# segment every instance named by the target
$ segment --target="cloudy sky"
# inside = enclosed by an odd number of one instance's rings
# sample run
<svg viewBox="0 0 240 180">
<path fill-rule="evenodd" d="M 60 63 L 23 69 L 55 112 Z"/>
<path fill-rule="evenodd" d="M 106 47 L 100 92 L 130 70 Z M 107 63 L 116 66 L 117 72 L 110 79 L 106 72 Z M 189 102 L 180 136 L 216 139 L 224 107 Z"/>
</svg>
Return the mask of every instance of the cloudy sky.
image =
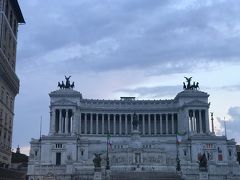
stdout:
<svg viewBox="0 0 240 180">
<path fill-rule="evenodd" d="M 240 124 L 240 26 L 240 2 L 235 0 L 163 0 L 159 1 L 139 0 L 73 0 L 69 1 L 61 0 L 52 0 L 47 2 L 40 0 L 19 0 L 20 5 L 27 24 L 19 26 L 18 43 L 17 73 L 21 81 L 20 92 L 16 99 L 13 144 L 14 148 L 18 145 L 27 149 L 30 139 L 39 137 L 39 127 L 41 115 L 43 119 L 43 134 L 47 134 L 49 125 L 49 98 L 48 93 L 57 89 L 57 82 L 64 80 L 64 75 L 71 75 L 76 85 L 75 89 L 81 92 L 84 98 L 117 99 L 121 96 L 135 96 L 139 99 L 157 99 L 174 98 L 177 93 L 181 91 L 181 86 L 185 76 L 192 76 L 194 81 L 199 81 L 201 90 L 209 93 L 211 105 L 210 111 L 214 113 L 216 130 L 219 135 L 224 134 L 222 121 L 225 117 L 227 124 L 227 132 L 228 138 L 235 138 L 240 144 L 240 138 L 237 132 Z"/>
</svg>

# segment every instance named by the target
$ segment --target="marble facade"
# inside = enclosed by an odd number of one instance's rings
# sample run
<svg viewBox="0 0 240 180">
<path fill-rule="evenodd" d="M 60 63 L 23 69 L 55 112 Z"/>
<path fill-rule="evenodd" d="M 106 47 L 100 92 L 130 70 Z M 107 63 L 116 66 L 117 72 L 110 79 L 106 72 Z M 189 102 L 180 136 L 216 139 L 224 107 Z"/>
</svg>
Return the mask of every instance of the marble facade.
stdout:
<svg viewBox="0 0 240 180">
<path fill-rule="evenodd" d="M 133 97 L 123 97 L 119 100 L 108 100 L 84 99 L 81 93 L 70 88 L 53 91 L 49 94 L 50 98 L 50 123 L 49 134 L 41 137 L 41 139 L 32 139 L 28 169 L 28 175 L 30 180 L 49 178 L 62 179 L 93 179 L 94 175 L 94 171 L 93 158 L 95 153 L 100 153 L 102 158 L 102 174 L 104 175 L 106 164 L 106 153 L 108 147 L 111 173 L 118 172 L 165 172 L 176 173 L 176 159 L 178 150 L 182 176 L 186 179 L 196 179 L 199 175 L 199 158 L 204 152 L 208 161 L 208 174 L 211 179 L 217 179 L 227 177 L 240 177 L 239 168 L 236 157 L 236 144 L 234 140 L 227 140 L 225 136 L 216 136 L 213 129 L 210 130 L 209 110 L 208 94 L 198 90 L 185 90 L 177 94 L 175 98 L 170 100 L 137 100 Z M 132 121 L 135 112 L 139 121 L 137 130 L 133 130 Z M 176 133 L 181 133 L 182 139 L 177 149 L 176 140 Z M 110 134 L 110 139 L 111 143 L 107 144 L 107 134 Z"/>
</svg>

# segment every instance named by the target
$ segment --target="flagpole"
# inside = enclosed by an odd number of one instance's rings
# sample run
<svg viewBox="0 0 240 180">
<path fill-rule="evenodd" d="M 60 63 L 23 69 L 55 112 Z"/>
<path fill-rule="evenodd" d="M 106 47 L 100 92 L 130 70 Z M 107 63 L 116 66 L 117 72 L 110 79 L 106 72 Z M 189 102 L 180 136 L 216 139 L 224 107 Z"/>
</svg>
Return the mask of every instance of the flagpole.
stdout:
<svg viewBox="0 0 240 180">
<path fill-rule="evenodd" d="M 176 134 L 176 149 L 177 153 L 176 162 L 177 163 L 176 168 L 177 173 L 180 172 L 181 172 L 181 168 L 179 156 L 179 147 L 178 136 L 177 138 L 178 134 L 178 131 Z"/>
<path fill-rule="evenodd" d="M 40 124 L 40 132 L 39 145 L 40 143 L 39 150 L 39 155 L 40 159 L 39 157 L 40 161 L 39 159 L 40 163 L 39 161 L 40 165 L 40 176 L 42 175 L 42 169 L 41 168 L 42 168 L 41 164 L 42 166 L 41 161 L 41 143 L 42 129 L 42 117 L 41 115 Z"/>
</svg>

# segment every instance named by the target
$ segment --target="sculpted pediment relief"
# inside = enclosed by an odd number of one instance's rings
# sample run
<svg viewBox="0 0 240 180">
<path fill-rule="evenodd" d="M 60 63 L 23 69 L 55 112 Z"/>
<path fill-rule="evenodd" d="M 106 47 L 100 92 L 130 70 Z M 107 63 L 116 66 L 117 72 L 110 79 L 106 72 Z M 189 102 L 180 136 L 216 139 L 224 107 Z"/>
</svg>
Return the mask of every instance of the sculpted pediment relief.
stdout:
<svg viewBox="0 0 240 180">
<path fill-rule="evenodd" d="M 61 99 L 56 101 L 51 103 L 51 105 L 67 105 L 71 106 L 72 105 L 73 106 L 74 105 L 75 107 L 76 103 L 77 102 L 73 102 L 67 99 Z"/>
</svg>

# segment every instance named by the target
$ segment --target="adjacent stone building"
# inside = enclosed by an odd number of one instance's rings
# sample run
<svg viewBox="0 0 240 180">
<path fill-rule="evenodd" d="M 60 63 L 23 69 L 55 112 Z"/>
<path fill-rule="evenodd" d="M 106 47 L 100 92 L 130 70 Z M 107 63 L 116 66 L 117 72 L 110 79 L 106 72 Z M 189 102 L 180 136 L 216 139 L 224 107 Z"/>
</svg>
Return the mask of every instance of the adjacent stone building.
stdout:
<svg viewBox="0 0 240 180">
<path fill-rule="evenodd" d="M 15 97 L 19 91 L 19 80 L 15 72 L 16 62 L 17 35 L 18 27 L 19 24 L 25 23 L 22 13 L 17 0 L 0 0 L 0 167 L 8 167 L 11 162 L 11 157 L 12 135 L 13 126 L 14 110 L 14 105 Z"/>
<path fill-rule="evenodd" d="M 49 134 L 38 139 L 31 139 L 31 146 L 28 169 L 29 180 L 34 180 L 43 178 L 62 179 L 93 179 L 94 175 L 94 165 L 93 160 L 96 154 L 101 154 L 101 167 L 103 177 L 108 167 L 107 160 L 109 160 L 110 169 L 110 173 L 112 177 L 123 174 L 139 173 L 142 176 L 153 172 L 156 176 L 160 173 L 169 173 L 176 174 L 176 169 L 186 179 L 199 179 L 199 162 L 202 162 L 202 157 L 205 157 L 206 161 L 202 163 L 203 168 L 207 170 L 207 176 L 211 179 L 222 179 L 226 177 L 239 178 L 239 167 L 236 156 L 235 140 L 227 140 L 225 136 L 216 136 L 213 129 L 210 128 L 213 123 L 213 115 L 210 124 L 209 117 L 209 104 L 208 100 L 209 94 L 198 90 L 197 88 L 184 87 L 184 91 L 178 93 L 174 99 L 166 100 L 138 100 L 133 97 L 123 97 L 119 100 L 109 100 L 85 99 L 80 92 L 73 90 L 68 78 L 65 85 L 59 83 L 60 89 L 50 93 L 50 123 Z"/>
</svg>

